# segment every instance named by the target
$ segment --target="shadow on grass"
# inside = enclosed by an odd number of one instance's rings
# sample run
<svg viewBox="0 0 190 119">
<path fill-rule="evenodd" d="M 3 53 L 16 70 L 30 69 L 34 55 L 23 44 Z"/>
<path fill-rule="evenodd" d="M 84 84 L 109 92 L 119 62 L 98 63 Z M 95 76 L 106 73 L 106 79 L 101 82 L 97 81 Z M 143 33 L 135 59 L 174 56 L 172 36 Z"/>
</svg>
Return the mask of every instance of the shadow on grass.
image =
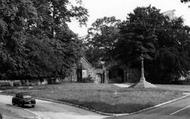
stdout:
<svg viewBox="0 0 190 119">
<path fill-rule="evenodd" d="M 114 113 L 118 114 L 123 113 L 131 113 L 144 109 L 155 105 L 151 104 L 142 104 L 144 105 L 140 104 L 129 103 L 127 104 L 109 104 L 102 102 L 83 102 L 75 100 L 71 100 L 59 99 L 58 101 L 66 102 L 70 103 L 84 107 L 88 108 L 88 109 L 102 112 L 107 113 Z"/>
</svg>

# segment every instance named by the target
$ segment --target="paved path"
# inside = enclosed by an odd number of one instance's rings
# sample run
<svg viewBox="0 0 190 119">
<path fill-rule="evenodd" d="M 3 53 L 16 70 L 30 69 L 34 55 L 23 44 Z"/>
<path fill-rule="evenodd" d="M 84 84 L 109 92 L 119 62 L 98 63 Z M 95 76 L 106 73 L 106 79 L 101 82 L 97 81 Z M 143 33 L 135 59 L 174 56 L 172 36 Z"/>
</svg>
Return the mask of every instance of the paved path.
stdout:
<svg viewBox="0 0 190 119">
<path fill-rule="evenodd" d="M 179 91 L 190 92 L 190 85 L 156 85 L 158 88 L 170 90 L 178 90 Z"/>
<path fill-rule="evenodd" d="M 186 97 L 186 98 L 177 101 L 166 105 L 146 111 L 141 112 L 136 114 L 134 114 L 127 116 L 122 116 L 106 118 L 107 119 L 190 119 L 190 97 Z"/>
<path fill-rule="evenodd" d="M 40 116 L 40 117 L 44 117 L 41 119 L 101 119 L 105 117 L 106 116 L 102 116 L 98 114 L 88 111 L 78 108 L 66 105 L 50 102 L 47 101 L 37 100 L 37 104 L 35 108 L 29 110 L 32 112 Z"/>
<path fill-rule="evenodd" d="M 1 104 L 10 108 L 11 108 L 11 111 L 18 115 L 22 117 L 22 116 L 24 117 L 35 118 L 30 116 L 33 114 L 37 115 L 38 119 L 102 119 L 106 117 L 95 113 L 78 108 L 66 105 L 55 103 L 47 101 L 37 100 L 37 104 L 35 108 L 20 108 L 11 105 L 11 96 L 0 95 L 0 104 Z M 31 115 L 29 115 L 30 112 Z M 27 113 L 28 112 L 28 115 Z"/>
</svg>

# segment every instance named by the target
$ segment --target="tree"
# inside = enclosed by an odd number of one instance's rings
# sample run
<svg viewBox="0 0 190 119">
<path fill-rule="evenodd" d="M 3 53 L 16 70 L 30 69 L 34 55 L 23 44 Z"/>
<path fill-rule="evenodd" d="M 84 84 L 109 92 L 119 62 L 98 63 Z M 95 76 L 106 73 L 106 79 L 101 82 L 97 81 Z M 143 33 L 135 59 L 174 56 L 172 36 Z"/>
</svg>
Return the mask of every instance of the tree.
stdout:
<svg viewBox="0 0 190 119">
<path fill-rule="evenodd" d="M 158 79 L 157 77 L 157 82 L 168 83 L 169 83 L 176 80 L 177 79 L 182 75 L 186 75 L 189 70 L 190 67 L 189 62 L 189 51 L 186 47 L 190 44 L 185 44 L 190 41 L 189 32 L 189 27 L 183 25 L 183 21 L 181 18 L 177 18 L 175 19 L 170 21 L 168 25 L 167 23 L 167 28 L 164 29 L 166 30 L 162 30 L 158 31 L 159 47 L 158 47 L 154 65 L 156 70 L 154 74 L 153 72 L 152 75 L 155 75 L 157 71 L 158 72 L 161 72 L 158 77 L 161 77 Z"/>
<path fill-rule="evenodd" d="M 123 62 L 124 63 L 128 65 L 134 65 L 139 61 L 142 56 L 147 60 L 152 60 L 154 56 L 156 51 L 155 49 L 156 47 L 157 37 L 155 33 L 155 28 L 159 26 L 155 26 L 159 24 L 161 18 L 162 20 L 164 16 L 159 13 L 159 12 L 160 11 L 155 8 L 150 6 L 146 8 L 141 8 L 139 7 L 134 10 L 134 13 L 130 13 L 129 16 L 129 18 L 120 25 L 120 38 L 116 44 L 115 53 L 116 58 L 121 59 Z"/>
<path fill-rule="evenodd" d="M 114 55 L 117 60 L 121 60 L 126 66 L 140 68 L 140 57 L 144 57 L 145 61 L 145 71 L 149 81 L 157 83 L 169 82 L 173 80 L 174 76 L 177 77 L 187 72 L 189 68 L 189 57 L 187 49 L 184 49 L 184 40 L 185 42 L 189 41 L 189 35 L 187 31 L 188 27 L 183 25 L 183 20 L 180 18 L 174 19 L 172 20 L 160 13 L 160 11 L 154 7 L 148 6 L 150 7 L 139 7 L 134 10 L 134 13 L 130 13 L 128 19 L 120 24 L 120 37 L 118 41 L 115 45 L 115 50 L 114 48 L 115 55 Z"/>
<path fill-rule="evenodd" d="M 118 34 L 119 31 L 118 26 L 121 21 L 117 19 L 114 17 L 105 17 L 103 18 L 97 19 L 88 30 L 87 40 L 85 44 L 86 48 L 86 54 L 87 58 L 90 62 L 96 66 L 97 66 L 100 61 L 102 60 L 109 61 L 111 58 L 111 52 L 114 48 L 114 44 L 117 40 Z"/>
<path fill-rule="evenodd" d="M 38 9 L 37 9 L 39 17 L 41 18 L 37 21 L 36 25 L 34 25 L 28 30 L 33 34 L 38 34 L 38 36 L 44 36 L 49 38 L 51 43 L 54 48 L 54 53 L 57 57 L 57 59 L 61 58 L 62 62 L 57 65 L 62 67 L 61 71 L 57 69 L 59 72 L 64 71 L 72 67 L 74 63 L 77 63 L 77 61 L 80 57 L 81 53 L 81 49 L 81 44 L 78 40 L 77 36 L 70 30 L 66 22 L 70 22 L 71 18 L 75 18 L 81 23 L 79 24 L 84 24 L 87 20 L 88 15 L 87 14 L 87 10 L 80 6 L 74 6 L 67 0 L 49 0 L 43 1 L 33 0 L 35 5 Z M 71 9 L 67 9 L 66 5 L 71 7 Z"/>
<path fill-rule="evenodd" d="M 5 78 L 12 79 L 10 78 L 18 79 L 48 77 L 65 77 L 68 73 L 73 64 L 77 62 L 81 54 L 81 44 L 78 40 L 77 36 L 68 28 L 67 22 L 70 22 L 71 18 L 76 18 L 81 24 L 85 24 L 87 17 L 87 10 L 80 5 L 78 6 L 73 6 L 69 1 L 65 0 L 22 0 L 19 1 L 15 0 L 0 0 L 0 37 L 1 48 L 0 55 L 0 68 L 1 66 L 0 75 L 1 79 Z M 67 8 L 70 4 L 71 9 Z"/>
<path fill-rule="evenodd" d="M 81 25 L 86 23 L 88 17 L 87 10 L 84 8 L 79 4 L 79 6 L 75 6 L 71 4 L 68 0 L 41 0 L 43 1 L 36 0 L 32 0 L 34 4 L 37 9 L 39 19 L 38 19 L 37 23 L 34 24 L 36 25 L 30 25 L 30 29 L 39 29 L 43 31 L 43 35 L 44 34 L 48 35 L 49 38 L 53 38 L 57 36 L 61 33 L 62 35 L 62 30 L 64 30 L 64 33 L 71 32 L 69 29 L 67 24 L 65 23 L 71 21 L 71 18 L 76 18 L 79 22 Z M 67 37 L 68 33 L 67 35 L 64 37 Z M 72 35 L 71 33 L 68 34 Z M 70 8 L 70 9 L 67 8 L 71 7 Z"/>
<path fill-rule="evenodd" d="M 24 65 L 20 64 L 25 60 L 21 58 L 24 54 L 24 44 L 27 38 L 27 34 L 24 29 L 26 25 L 26 19 L 31 19 L 31 21 L 33 21 L 37 18 L 37 14 L 36 10 L 33 6 L 32 2 L 30 0 L 22 1 L 16 1 L 12 0 L 12 1 L 1 0 L 0 3 L 1 8 L 0 11 L 0 23 L 1 39 L 1 51 L 0 56 L 1 68 L 0 72 L 1 78 L 4 78 L 13 75 L 19 75 L 24 70 L 18 70 L 18 68 L 20 68 Z"/>
</svg>

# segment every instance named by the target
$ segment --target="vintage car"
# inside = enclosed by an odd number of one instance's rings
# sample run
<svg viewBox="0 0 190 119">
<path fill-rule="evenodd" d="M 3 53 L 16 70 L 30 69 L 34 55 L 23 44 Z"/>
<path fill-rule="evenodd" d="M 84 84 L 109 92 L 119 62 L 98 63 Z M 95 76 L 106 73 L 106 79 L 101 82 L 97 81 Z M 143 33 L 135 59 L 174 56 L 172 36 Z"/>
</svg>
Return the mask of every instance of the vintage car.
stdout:
<svg viewBox="0 0 190 119">
<path fill-rule="evenodd" d="M 14 96 L 13 96 L 12 100 L 12 104 L 15 105 L 17 105 L 23 107 L 35 107 L 36 102 L 34 98 L 30 95 L 27 93 L 25 93 L 21 92 L 23 93 L 18 93 Z"/>
</svg>

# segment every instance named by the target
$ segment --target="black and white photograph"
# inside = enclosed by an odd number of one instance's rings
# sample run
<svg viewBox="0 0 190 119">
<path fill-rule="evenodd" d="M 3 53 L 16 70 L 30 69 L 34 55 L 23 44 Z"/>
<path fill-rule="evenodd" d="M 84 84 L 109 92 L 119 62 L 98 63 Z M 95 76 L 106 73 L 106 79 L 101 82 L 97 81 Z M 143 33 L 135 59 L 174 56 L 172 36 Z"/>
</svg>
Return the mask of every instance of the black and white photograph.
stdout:
<svg viewBox="0 0 190 119">
<path fill-rule="evenodd" d="M 190 0 L 0 0 L 0 119 L 189 119 L 190 117 Z"/>
</svg>

